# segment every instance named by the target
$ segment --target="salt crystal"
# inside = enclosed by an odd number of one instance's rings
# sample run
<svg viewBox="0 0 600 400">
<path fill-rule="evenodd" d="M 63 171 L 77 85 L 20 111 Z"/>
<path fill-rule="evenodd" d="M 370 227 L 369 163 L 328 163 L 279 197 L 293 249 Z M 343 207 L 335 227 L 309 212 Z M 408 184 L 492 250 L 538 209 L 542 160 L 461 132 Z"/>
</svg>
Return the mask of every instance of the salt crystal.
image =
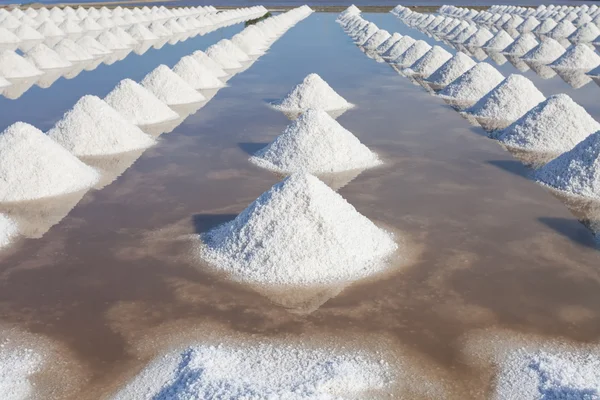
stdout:
<svg viewBox="0 0 600 400">
<path fill-rule="evenodd" d="M 18 234 L 17 224 L 7 216 L 3 214 L 0 214 L 0 248 L 4 247 L 10 244 L 14 237 Z"/>
<path fill-rule="evenodd" d="M 439 46 L 434 46 L 410 67 L 413 75 L 417 75 L 423 78 L 427 78 L 445 63 L 452 58 L 452 55 L 441 47 Z"/>
<path fill-rule="evenodd" d="M 64 68 L 72 66 L 72 63 L 67 60 L 51 49 L 43 43 L 39 43 L 25 54 L 25 58 L 39 69 L 45 69 Z"/>
<path fill-rule="evenodd" d="M 539 44 L 534 35 L 530 33 L 525 33 L 520 36 L 510 45 L 501 52 L 502 54 L 520 57 L 525 54 L 531 50 Z"/>
<path fill-rule="evenodd" d="M 127 49 L 130 47 L 124 44 L 114 35 L 108 31 L 104 31 L 95 39 L 106 48 L 110 50 L 122 50 Z"/>
<path fill-rule="evenodd" d="M 95 57 L 89 53 L 81 46 L 71 40 L 71 39 L 66 38 L 57 43 L 54 47 L 54 51 L 55 51 L 64 58 L 70 61 L 74 62 L 90 60 Z"/>
<path fill-rule="evenodd" d="M 198 64 L 202 65 L 210 70 L 215 77 L 220 78 L 227 77 L 228 75 L 222 68 L 219 64 L 200 50 L 198 50 L 190 55 L 198 62 Z"/>
<path fill-rule="evenodd" d="M 565 53 L 565 49 L 560 43 L 553 39 L 548 37 L 543 37 L 539 45 L 535 47 L 526 54 L 521 57 L 523 61 L 539 63 L 544 65 L 549 64 L 557 60 L 561 56 Z"/>
<path fill-rule="evenodd" d="M 464 45 L 468 47 L 481 47 L 494 37 L 494 34 L 490 32 L 487 28 L 483 27 L 477 30 L 469 39 L 464 42 Z"/>
<path fill-rule="evenodd" d="M 0 52 L 0 76 L 11 79 L 12 78 L 27 78 L 42 75 L 43 73 L 25 58 L 10 50 L 5 50 Z"/>
<path fill-rule="evenodd" d="M 205 53 L 214 61 L 220 65 L 224 69 L 238 69 L 242 68 L 242 66 L 235 56 L 231 54 L 223 47 L 215 44 L 206 49 Z"/>
<path fill-rule="evenodd" d="M 38 32 L 38 31 L 31 27 L 24 24 L 17 28 L 14 32 L 14 34 L 19 37 L 20 40 L 25 41 L 43 40 L 44 36 Z"/>
<path fill-rule="evenodd" d="M 549 66 L 557 70 L 576 70 L 589 71 L 600 65 L 600 57 L 596 52 L 592 50 L 585 44 L 578 44 L 568 49 L 562 56 L 552 63 Z"/>
<path fill-rule="evenodd" d="M 486 49 L 499 52 L 507 48 L 514 41 L 512 37 L 504 30 L 500 30 L 495 36 L 482 46 L 485 50 Z"/>
<path fill-rule="evenodd" d="M 159 99 L 168 105 L 173 105 L 195 103 L 204 101 L 205 98 L 176 73 L 164 65 L 160 65 L 144 77 L 140 84 L 154 94 Z"/>
<path fill-rule="evenodd" d="M 416 41 L 416 40 L 409 36 L 405 35 L 395 43 L 392 47 L 382 54 L 382 57 L 387 60 L 395 60 L 410 48 Z"/>
<path fill-rule="evenodd" d="M 18 122 L 5 129 L 0 135 L 0 202 L 12 202 L 39 199 L 78 191 L 93 186 L 99 177 L 97 172 L 83 163 L 61 146 L 35 127 L 22 122 Z"/>
<path fill-rule="evenodd" d="M 570 22 L 566 20 L 563 20 L 558 23 L 556 27 L 546 34 L 548 36 L 557 39 L 565 38 L 569 36 L 576 31 L 576 27 Z"/>
<path fill-rule="evenodd" d="M 380 29 L 367 40 L 363 45 L 364 48 L 368 50 L 374 50 L 391 36 L 388 31 Z"/>
<path fill-rule="evenodd" d="M 386 40 L 382 43 L 376 48 L 376 52 L 381 55 L 385 53 L 396 43 L 404 36 L 400 34 L 396 32 L 395 32 Z"/>
<path fill-rule="evenodd" d="M 108 49 L 91 36 L 83 36 L 82 38 L 78 39 L 77 44 L 86 50 L 90 55 L 95 56 L 102 56 L 107 55 L 113 53 Z"/>
<path fill-rule="evenodd" d="M 409 67 L 427 53 L 432 47 L 426 42 L 422 40 L 417 41 L 410 47 L 401 55 L 391 62 L 399 67 Z"/>
<path fill-rule="evenodd" d="M 437 95 L 446 100 L 450 100 L 473 104 L 504 80 L 504 76 L 497 70 L 489 64 L 481 62 L 477 64 L 462 75 L 457 78 L 450 84 Z"/>
<path fill-rule="evenodd" d="M 112 107 L 124 116 L 127 120 L 136 125 L 146 125 L 155 124 L 168 121 L 179 118 L 179 115 L 176 113 L 149 91 L 135 82 L 129 79 L 124 79 L 118 83 L 116 87 L 103 99 Z"/>
<path fill-rule="evenodd" d="M 457 52 L 455 56 L 450 59 L 425 79 L 434 89 L 442 88 L 445 87 L 476 65 L 477 63 L 465 54 L 461 52 Z"/>
<path fill-rule="evenodd" d="M 188 85 L 197 90 L 204 89 L 211 89 L 220 88 L 224 86 L 223 82 L 221 81 L 203 64 L 198 63 L 193 56 L 183 56 L 180 60 L 173 68 L 173 72 L 183 79 Z"/>
<path fill-rule="evenodd" d="M 329 111 L 333 111 L 347 109 L 354 106 L 347 101 L 333 90 L 319 75 L 312 73 L 307 76 L 302 82 L 296 86 L 280 101 L 272 105 L 278 109 L 284 111 L 298 112 L 307 110 L 311 108 Z"/>
<path fill-rule="evenodd" d="M 590 22 L 581 26 L 574 32 L 569 36 L 568 35 L 568 40 L 574 43 L 590 43 L 596 40 L 600 35 L 600 29 L 593 23 Z"/>
<path fill-rule="evenodd" d="M 14 337 L 13 333 L 4 328 L 3 335 L 0 346 L 0 398 L 8 400 L 25 400 L 37 397 L 40 395 L 37 388 L 36 381 L 36 375 L 40 373 L 44 362 L 44 354 L 37 349 L 33 350 L 30 346 L 19 343 L 11 343 L 11 339 L 6 337 L 7 333 Z M 13 342 L 21 342 L 20 338 L 15 340 Z"/>
<path fill-rule="evenodd" d="M 21 41 L 19 37 L 7 29 L 2 27 L 0 27 L 0 44 L 11 44 L 18 43 Z"/>
<path fill-rule="evenodd" d="M 156 143 L 153 139 L 127 120 L 120 114 L 101 99 L 95 96 L 86 95 L 79 99 L 72 109 L 66 112 L 62 117 L 47 134 L 51 138 L 78 157 L 85 156 L 95 156 L 122 153 L 149 147 Z"/>
</svg>

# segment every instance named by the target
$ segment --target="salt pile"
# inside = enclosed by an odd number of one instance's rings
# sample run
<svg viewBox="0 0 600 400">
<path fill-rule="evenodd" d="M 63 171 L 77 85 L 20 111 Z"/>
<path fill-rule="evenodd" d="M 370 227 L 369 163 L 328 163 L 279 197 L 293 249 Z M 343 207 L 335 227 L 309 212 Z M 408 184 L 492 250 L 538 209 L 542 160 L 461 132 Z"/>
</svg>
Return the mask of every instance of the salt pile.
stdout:
<svg viewBox="0 0 600 400">
<path fill-rule="evenodd" d="M 409 36 L 405 35 L 395 43 L 392 47 L 382 54 L 382 57 L 387 60 L 392 61 L 396 59 L 408 50 L 416 41 L 416 40 Z"/>
<path fill-rule="evenodd" d="M 478 63 L 443 89 L 438 95 L 445 100 L 455 101 L 467 104 L 473 104 L 504 80 L 504 76 L 497 70 L 488 63 Z"/>
<path fill-rule="evenodd" d="M 111 32 L 122 43 L 128 46 L 132 46 L 138 44 L 137 39 L 136 41 L 133 37 L 120 27 L 112 27 L 109 32 Z"/>
<path fill-rule="evenodd" d="M 45 69 L 64 68 L 72 66 L 71 62 L 68 61 L 62 57 L 43 43 L 39 43 L 30 50 L 25 54 L 25 58 L 39 69 Z"/>
<path fill-rule="evenodd" d="M 351 398 L 367 398 L 386 389 L 393 376 L 389 364 L 369 352 L 333 347 L 318 347 L 268 342 L 264 341 L 232 344 L 195 344 L 181 351 L 173 351 L 156 359 L 114 396 L 113 400 L 123 400 L 147 398 L 158 399 L 316 399 Z"/>
<path fill-rule="evenodd" d="M 483 27 L 477 30 L 473 35 L 464 42 L 464 45 L 468 47 L 481 47 L 494 37 L 494 34 L 490 32 L 487 28 Z"/>
<path fill-rule="evenodd" d="M 108 50 L 122 50 L 130 48 L 128 45 L 124 44 L 114 35 L 108 31 L 104 31 L 95 39 Z"/>
<path fill-rule="evenodd" d="M 198 62 L 198 64 L 202 65 L 208 69 L 215 77 L 220 78 L 227 77 L 228 75 L 222 68 L 219 64 L 212 59 L 203 52 L 198 50 L 190 55 Z"/>
<path fill-rule="evenodd" d="M 239 62 L 251 61 L 246 53 L 232 42 L 227 39 L 222 39 L 213 46 L 219 46 L 232 57 Z"/>
<path fill-rule="evenodd" d="M 261 196 L 232 221 L 202 235 L 203 245 L 199 250 L 200 256 L 209 262 L 215 269 L 235 275 L 235 280 L 258 284 L 281 285 L 321 285 L 348 282 L 368 276 L 386 268 L 384 261 L 397 247 L 390 234 L 380 229 L 358 212 L 339 195 L 315 177 L 304 173 L 292 175 L 274 186 Z"/>
<path fill-rule="evenodd" d="M 557 70 L 576 70 L 589 71 L 600 65 L 600 57 L 596 52 L 592 50 L 585 44 L 578 44 L 568 49 L 562 56 L 552 63 L 549 66 Z"/>
<path fill-rule="evenodd" d="M 542 35 L 547 34 L 551 31 L 556 27 L 557 23 L 554 19 L 550 18 L 548 18 L 543 21 L 540 25 L 533 30 L 533 32 L 539 35 Z"/>
<path fill-rule="evenodd" d="M 521 75 L 516 74 L 512 74 L 479 100 L 476 104 L 465 112 L 477 118 L 480 123 L 483 120 L 501 121 L 511 123 L 515 121 L 527 112 L 545 99 L 544 95 L 540 92 L 530 80 Z"/>
<path fill-rule="evenodd" d="M 368 39 L 367 39 L 363 45 L 364 48 L 368 50 L 374 50 L 380 45 L 384 42 L 391 37 L 391 36 L 388 31 L 380 29 Z"/>
<path fill-rule="evenodd" d="M 75 155 L 81 157 L 122 153 L 134 150 L 148 148 L 156 142 L 136 126 L 132 124 L 99 97 L 87 95 L 79 99 L 72 109 L 65 113 L 62 117 L 47 134 L 51 138 Z"/>
<path fill-rule="evenodd" d="M 544 65 L 549 64 L 557 60 L 561 56 L 565 53 L 565 49 L 560 43 L 553 39 L 548 37 L 541 38 L 541 43 L 523 56 L 521 60 L 528 62 L 532 62 L 542 64 Z"/>
<path fill-rule="evenodd" d="M 432 47 L 426 42 L 422 40 L 417 41 L 402 54 L 392 62 L 399 67 L 409 67 L 426 54 Z"/>
<path fill-rule="evenodd" d="M 600 124 L 589 115 L 584 108 L 578 105 L 567 94 L 560 94 L 551 97 L 536 106 L 519 119 L 498 134 L 498 139 L 506 145 L 515 148 L 554 154 L 559 154 L 570 150 L 578 143 L 600 129 Z"/>
<path fill-rule="evenodd" d="M 19 37 L 7 29 L 3 27 L 0 26 L 0 44 L 10 44 L 19 43 L 20 41 Z"/>
<path fill-rule="evenodd" d="M 290 111 L 295 112 L 308 110 L 310 108 L 328 111 L 333 111 L 347 109 L 354 106 L 347 101 L 333 90 L 319 75 L 312 73 L 307 76 L 302 82 L 296 86 L 280 101 L 272 105 L 276 108 L 283 111 Z"/>
<path fill-rule="evenodd" d="M 158 39 L 158 37 L 141 24 L 133 24 L 126 32 L 138 41 L 142 42 L 149 41 L 153 41 Z"/>
<path fill-rule="evenodd" d="M 427 78 L 445 63 L 452 58 L 452 55 L 441 47 L 439 46 L 433 46 L 428 52 L 411 66 L 412 74 L 419 76 L 423 78 Z"/>
<path fill-rule="evenodd" d="M 376 48 L 376 52 L 381 55 L 382 55 L 386 52 L 397 42 L 403 37 L 402 35 L 396 32 L 395 32 L 386 40 L 382 43 Z"/>
<path fill-rule="evenodd" d="M 151 92 L 159 99 L 168 105 L 175 105 L 201 102 L 205 100 L 204 96 L 198 92 L 176 73 L 164 65 L 160 65 L 144 77 L 140 84 Z"/>
<path fill-rule="evenodd" d="M 501 53 L 506 55 L 510 55 L 519 57 L 525 54 L 531 50 L 539 44 L 534 35 L 530 33 L 524 33 L 505 49 Z"/>
<path fill-rule="evenodd" d="M 34 29 L 27 25 L 23 24 L 17 28 L 14 32 L 15 35 L 19 37 L 20 40 L 25 41 L 43 40 L 44 36 Z"/>
<path fill-rule="evenodd" d="M 600 36 L 600 29 L 593 23 L 589 22 L 584 25 L 580 26 L 574 33 L 568 36 L 568 40 L 574 43 L 591 43 Z"/>
<path fill-rule="evenodd" d="M 71 20 L 66 20 L 60 24 L 59 27 L 62 31 L 68 34 L 78 34 L 82 32 L 83 32 L 83 30 L 75 21 Z"/>
<path fill-rule="evenodd" d="M 0 51 L 0 76 L 11 79 L 12 78 L 25 78 L 38 76 L 44 73 L 24 58 L 13 51 L 9 50 Z"/>
<path fill-rule="evenodd" d="M 204 89 L 211 89 L 220 88 L 224 86 L 223 82 L 216 78 L 212 72 L 204 65 L 199 63 L 191 56 L 183 56 L 180 60 L 173 68 L 173 72 L 183 79 L 184 82 L 192 88 L 197 90 Z"/>
<path fill-rule="evenodd" d="M 215 44 L 206 49 L 205 53 L 214 61 L 220 65 L 224 69 L 237 69 L 242 68 L 242 66 L 234 54 L 231 54 L 227 49 L 222 46 Z"/>
<path fill-rule="evenodd" d="M 572 23 L 566 20 L 561 20 L 556 26 L 556 27 L 546 34 L 546 35 L 555 39 L 559 39 L 569 37 L 574 31 L 575 33 L 576 27 Z"/>
<path fill-rule="evenodd" d="M 533 31 L 534 29 L 540 25 L 540 21 L 533 16 L 529 16 L 522 24 L 517 27 L 517 30 L 524 33 Z"/>
<path fill-rule="evenodd" d="M 450 59 L 425 79 L 434 89 L 445 87 L 477 64 L 477 63 L 465 54 L 461 52 L 457 52 L 455 56 Z"/>
<path fill-rule="evenodd" d="M 116 87 L 103 99 L 112 107 L 124 116 L 127 120 L 136 125 L 148 125 L 160 123 L 179 118 L 179 115 L 172 110 L 164 103 L 149 91 L 135 82 L 129 79 L 124 79 L 118 83 Z"/>
<path fill-rule="evenodd" d="M 95 58 L 82 47 L 70 39 L 66 38 L 54 46 L 54 50 L 60 55 L 69 61 L 75 62 L 82 61 L 86 61 Z"/>
<path fill-rule="evenodd" d="M 495 36 L 482 46 L 485 50 L 486 49 L 499 52 L 507 48 L 514 41 L 512 37 L 504 30 L 500 30 Z"/>
<path fill-rule="evenodd" d="M 53 23 L 54 22 L 48 20 L 40 25 L 37 29 L 37 31 L 41 34 L 46 37 L 54 37 L 65 36 L 65 33 Z"/>
<path fill-rule="evenodd" d="M 90 36 L 84 36 L 79 39 L 76 43 L 87 51 L 90 55 L 95 56 L 102 56 L 107 55 L 113 53 L 95 39 Z"/>
<path fill-rule="evenodd" d="M 80 161 L 61 146 L 35 127 L 18 121 L 4 130 L 0 135 L 0 202 L 12 202 L 39 199 L 78 191 L 93 186 L 99 177 L 97 172 Z"/>
<path fill-rule="evenodd" d="M 278 172 L 287 173 L 304 171 L 314 174 L 319 174 L 369 168 L 381 164 L 380 159 L 365 146 L 350 132 L 345 129 L 323 110 L 315 110 L 311 109 L 302 114 L 298 119 L 291 124 L 269 145 L 255 154 L 250 160 L 255 164 L 261 167 Z"/>
<path fill-rule="evenodd" d="M 467 27 L 459 33 L 450 39 L 449 40 L 454 43 L 457 44 L 461 44 L 463 43 L 473 35 L 474 35 L 477 30 L 478 29 L 474 26 L 470 25 Z"/>
<path fill-rule="evenodd" d="M 353 36 L 354 40 L 357 45 L 361 45 L 365 43 L 367 39 L 368 39 L 380 29 L 374 23 L 370 22 L 366 25 L 366 26 L 354 35 Z"/>
<path fill-rule="evenodd" d="M 5 79 L 4 77 L 0 76 L 0 88 L 4 88 L 10 86 L 11 86 L 11 82 Z"/>
</svg>

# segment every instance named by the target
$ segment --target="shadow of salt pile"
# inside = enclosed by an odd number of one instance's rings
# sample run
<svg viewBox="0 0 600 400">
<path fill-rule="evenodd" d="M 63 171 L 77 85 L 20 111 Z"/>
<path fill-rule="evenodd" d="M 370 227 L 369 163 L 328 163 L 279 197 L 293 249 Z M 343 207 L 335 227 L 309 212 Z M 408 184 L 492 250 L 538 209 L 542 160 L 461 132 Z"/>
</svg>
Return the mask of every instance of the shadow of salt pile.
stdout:
<svg viewBox="0 0 600 400">
<path fill-rule="evenodd" d="M 104 156 L 97 156 L 79 157 L 83 162 L 97 169 L 101 175 L 99 180 L 94 187 L 96 189 L 101 189 L 107 186 L 113 182 L 124 173 L 127 169 L 133 165 L 146 149 L 141 149 L 128 152 Z"/>
<path fill-rule="evenodd" d="M 578 89 L 586 85 L 592 81 L 591 77 L 587 75 L 585 70 L 563 70 L 555 69 L 555 71 L 560 78 L 573 88 Z"/>
<path fill-rule="evenodd" d="M 533 169 L 536 169 L 546 164 L 550 161 L 558 156 L 560 154 L 539 152 L 528 150 L 520 149 L 508 146 L 502 144 L 503 147 L 522 163 L 527 166 Z"/>
<path fill-rule="evenodd" d="M 550 187 L 545 187 L 550 193 L 564 204 L 578 221 L 590 230 L 593 234 L 598 239 L 600 232 L 600 201 L 595 199 L 585 198 L 556 190 Z M 591 245 L 589 237 L 584 237 L 574 229 L 574 234 L 567 229 L 569 225 L 576 222 L 572 220 L 544 218 L 541 221 L 558 232 L 572 239 L 578 243 L 591 247 L 599 248 L 597 241 Z"/>
</svg>

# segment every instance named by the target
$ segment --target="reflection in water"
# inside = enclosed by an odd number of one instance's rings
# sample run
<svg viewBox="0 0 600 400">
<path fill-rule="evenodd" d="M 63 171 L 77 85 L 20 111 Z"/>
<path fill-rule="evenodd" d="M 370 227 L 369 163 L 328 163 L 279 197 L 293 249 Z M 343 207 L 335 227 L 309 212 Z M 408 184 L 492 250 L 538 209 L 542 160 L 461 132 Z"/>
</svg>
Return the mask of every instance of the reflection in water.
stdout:
<svg viewBox="0 0 600 400">
<path fill-rule="evenodd" d="M 20 97 L 35 84 L 39 77 L 32 77 L 30 78 L 8 79 L 12 84 L 8 87 L 4 88 L 2 91 L 3 96 L 7 98 L 12 100 L 17 99 Z"/>
<path fill-rule="evenodd" d="M 532 61 L 526 62 L 531 69 L 533 71 L 541 78 L 544 79 L 549 79 L 554 77 L 557 75 L 555 71 L 550 67 L 549 66 Z"/>
<path fill-rule="evenodd" d="M 43 76 L 39 77 L 35 84 L 39 87 L 44 89 L 48 88 L 64 75 L 64 74 L 73 67 L 68 67 L 66 68 L 55 69 L 49 70 L 45 70 Z"/>
<path fill-rule="evenodd" d="M 274 108 L 275 107 L 269 107 L 271 108 L 278 111 L 282 112 L 288 119 L 292 120 L 296 120 L 304 111 L 286 111 Z M 327 112 L 332 118 L 337 119 L 347 111 L 350 109 L 348 108 L 344 108 L 346 109 L 332 110 L 328 110 Z"/>
<path fill-rule="evenodd" d="M 571 194 L 548 187 L 547 188 L 552 194 L 567 206 L 571 213 L 598 238 L 600 234 L 600 201 L 596 199 L 582 197 Z"/>
<path fill-rule="evenodd" d="M 507 60 L 520 72 L 525 72 L 529 70 L 530 68 L 527 63 L 526 63 L 520 59 L 520 57 L 512 55 L 506 55 Z"/>
<path fill-rule="evenodd" d="M 100 180 L 98 182 L 94 187 L 96 189 L 101 189 L 109 185 L 125 172 L 143 153 L 147 149 L 141 149 L 124 153 L 102 156 L 93 156 L 79 157 L 83 162 L 99 170 L 101 174 Z"/>
<path fill-rule="evenodd" d="M 587 71 L 583 70 L 579 70 L 573 69 L 575 70 L 555 70 L 558 75 L 568 84 L 575 89 L 579 89 L 589 83 L 592 79 L 588 76 L 586 74 Z"/>
<path fill-rule="evenodd" d="M 498 130 L 504 129 L 510 125 L 513 121 L 501 119 L 488 118 L 484 117 L 476 117 L 477 122 L 488 132 L 492 132 Z"/>
<path fill-rule="evenodd" d="M 102 62 L 106 65 L 111 65 L 115 63 L 116 62 L 124 60 L 132 51 L 132 49 L 120 49 L 122 50 L 117 50 L 109 54 L 104 57 Z"/>
<path fill-rule="evenodd" d="M 157 137 L 163 134 L 170 133 L 176 128 L 186 119 L 188 115 L 182 116 L 181 115 L 177 118 L 167 121 L 160 123 L 149 125 L 141 125 L 139 126 L 144 132 L 153 137 Z"/>
</svg>

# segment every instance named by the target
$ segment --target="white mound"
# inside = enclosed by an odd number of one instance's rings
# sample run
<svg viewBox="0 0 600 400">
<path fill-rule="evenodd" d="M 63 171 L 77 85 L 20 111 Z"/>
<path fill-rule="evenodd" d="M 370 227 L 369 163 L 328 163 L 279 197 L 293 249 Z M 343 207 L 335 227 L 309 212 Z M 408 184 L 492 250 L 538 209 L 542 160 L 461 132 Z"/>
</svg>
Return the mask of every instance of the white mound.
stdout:
<svg viewBox="0 0 600 400">
<path fill-rule="evenodd" d="M 494 34 L 484 27 L 481 27 L 470 37 L 463 44 L 468 47 L 481 47 L 494 37 Z"/>
<path fill-rule="evenodd" d="M 395 43 L 392 47 L 382 54 L 382 57 L 387 60 L 392 62 L 399 57 L 409 49 L 416 41 L 416 40 L 409 36 L 405 35 Z"/>
<path fill-rule="evenodd" d="M 3 337 L 0 341 L 0 398 L 8 400 L 26 400 L 39 397 L 39 393 L 36 393 L 35 375 L 40 372 L 45 357 L 34 348 L 20 344 L 13 343 L 15 339 Z M 0 236 L 2 235 L 1 231 L 3 227 L 0 227 Z"/>
<path fill-rule="evenodd" d="M 353 105 L 347 101 L 333 90 L 319 75 L 313 73 L 309 75 L 280 101 L 272 106 L 283 111 L 304 111 L 311 108 L 329 111 L 341 110 L 353 107 Z"/>
<path fill-rule="evenodd" d="M 531 32 L 540 25 L 540 21 L 536 18 L 533 16 L 529 16 L 524 22 L 517 27 L 517 30 L 522 33 Z"/>
<path fill-rule="evenodd" d="M 39 199 L 74 192 L 93 186 L 99 178 L 98 172 L 83 163 L 61 146 L 35 127 L 18 121 L 0 133 L 0 202 L 12 202 Z"/>
<path fill-rule="evenodd" d="M 434 72 L 425 79 L 430 83 L 439 87 L 444 87 L 448 85 L 456 79 L 475 66 L 477 63 L 465 54 L 461 52 L 457 52 L 455 56 L 450 59 Z"/>
<path fill-rule="evenodd" d="M 539 45 L 539 43 L 536 39 L 534 35 L 530 33 L 524 33 L 515 40 L 514 42 L 501 52 L 502 54 L 515 56 L 519 57 L 524 55 L 535 47 Z"/>
<path fill-rule="evenodd" d="M 179 76 L 186 83 L 192 88 L 197 90 L 204 89 L 209 89 L 220 88 L 224 86 L 223 82 L 216 78 L 212 72 L 204 65 L 199 63 L 191 56 L 183 56 L 180 60 L 173 68 L 173 72 Z"/>
<path fill-rule="evenodd" d="M 418 40 L 401 55 L 392 62 L 399 67 L 409 67 L 426 54 L 432 47 L 426 42 L 422 40 Z"/>
<path fill-rule="evenodd" d="M 45 69 L 64 68 L 72 66 L 72 63 L 62 57 L 43 43 L 40 43 L 36 45 L 25 54 L 25 58 L 39 69 Z"/>
<path fill-rule="evenodd" d="M 164 65 L 160 65 L 144 77 L 140 84 L 151 92 L 159 99 L 168 105 L 173 105 L 195 103 L 204 101 L 205 97 L 198 92 L 176 73 Z"/>
<path fill-rule="evenodd" d="M 363 47 L 368 50 L 374 50 L 391 36 L 388 31 L 380 29 L 374 34 L 364 42 Z"/>
<path fill-rule="evenodd" d="M 136 40 L 140 42 L 151 41 L 157 40 L 158 37 L 141 24 L 135 24 L 125 31 L 130 35 Z"/>
<path fill-rule="evenodd" d="M 562 56 L 552 63 L 549 66 L 557 70 L 576 70 L 589 71 L 600 65 L 600 56 L 593 50 L 589 48 L 587 44 L 578 44 L 568 49 Z"/>
<path fill-rule="evenodd" d="M 90 36 L 84 36 L 78 39 L 76 43 L 87 51 L 90 55 L 95 56 L 102 56 L 107 55 L 113 52 L 97 41 L 97 40 Z"/>
<path fill-rule="evenodd" d="M 14 32 L 14 34 L 19 37 L 20 40 L 25 41 L 43 40 L 45 37 L 32 27 L 28 26 L 29 25 L 21 24 Z"/>
<path fill-rule="evenodd" d="M 427 78 L 445 63 L 452 58 L 452 55 L 441 47 L 439 46 L 433 46 L 428 52 L 411 66 L 411 68 L 414 74 L 422 77 Z"/>
<path fill-rule="evenodd" d="M 214 61 L 220 65 L 224 69 L 237 69 L 242 68 L 242 66 L 234 54 L 233 54 L 224 47 L 217 44 L 215 44 L 206 49 L 205 53 Z"/>
<path fill-rule="evenodd" d="M 540 44 L 521 57 L 523 61 L 533 62 L 545 65 L 551 63 L 555 61 L 564 54 L 566 50 L 560 43 L 553 39 L 548 37 L 543 37 Z"/>
<path fill-rule="evenodd" d="M 600 35 L 600 30 L 594 23 L 590 22 L 581 26 L 567 38 L 573 43 L 590 43 L 597 39 Z"/>
<path fill-rule="evenodd" d="M 83 29 L 73 20 L 69 19 L 64 21 L 59 25 L 59 29 L 60 29 L 67 34 L 77 34 L 83 32 Z"/>
<path fill-rule="evenodd" d="M 376 48 L 376 52 L 381 55 L 382 55 L 388 51 L 391 47 L 403 37 L 404 36 L 400 34 L 396 32 L 395 32 L 386 40 L 382 43 Z"/>
<path fill-rule="evenodd" d="M 255 154 L 251 159 L 255 165 L 278 172 L 289 173 L 304 171 L 314 174 L 318 174 L 368 168 L 381 164 L 379 158 L 365 146 L 350 132 L 345 129 L 323 110 L 315 110 L 311 109 L 302 114 L 299 118 L 292 123 L 269 145 Z"/>
<path fill-rule="evenodd" d="M 64 36 L 65 34 L 62 30 L 55 25 L 51 20 L 47 20 L 38 27 L 37 30 L 39 33 L 46 37 L 55 37 Z"/>
<path fill-rule="evenodd" d="M 234 220 L 202 235 L 204 244 L 199 250 L 199 254 L 218 270 L 232 274 L 236 280 L 252 283 L 282 285 L 311 285 L 349 282 L 379 272 L 385 268 L 385 260 L 397 247 L 390 234 L 380 229 L 359 213 L 339 195 L 318 179 L 311 175 L 300 173 L 290 176 L 263 194 Z"/>
<path fill-rule="evenodd" d="M 19 37 L 9 30 L 5 28 L 0 26 L 0 44 L 13 44 L 18 43 L 22 40 Z"/>
<path fill-rule="evenodd" d="M 107 49 L 112 50 L 122 50 L 127 49 L 130 47 L 123 43 L 114 35 L 108 31 L 104 31 L 95 39 Z"/>
<path fill-rule="evenodd" d="M 57 43 L 54 47 L 54 51 L 55 51 L 64 58 L 70 61 L 74 62 L 91 60 L 95 57 L 88 52 L 84 48 L 70 39 L 66 38 Z"/>
<path fill-rule="evenodd" d="M 555 39 L 565 38 L 569 36 L 576 31 L 576 27 L 572 23 L 567 20 L 562 19 L 550 32 L 545 34 Z"/>
<path fill-rule="evenodd" d="M 497 34 L 481 47 L 490 50 L 500 52 L 506 48 L 513 43 L 513 39 L 505 30 L 500 30 Z"/>
<path fill-rule="evenodd" d="M 443 89 L 438 95 L 444 99 L 448 99 L 467 102 L 474 102 L 478 100 L 504 80 L 504 76 L 497 70 L 488 63 L 478 63 Z"/>
<path fill-rule="evenodd" d="M 209 69 L 212 74 L 213 75 L 218 78 L 223 78 L 229 75 L 224 71 L 220 65 L 200 50 L 198 50 L 191 54 L 191 55 L 199 64 Z"/>
<path fill-rule="evenodd" d="M 136 126 L 132 124 L 99 97 L 87 95 L 79 99 L 72 109 L 66 112 L 63 116 L 47 134 L 53 139 L 76 156 L 90 156 L 114 154 L 150 147 L 155 143 L 154 139 L 147 135 Z"/>
<path fill-rule="evenodd" d="M 249 61 L 250 59 L 246 53 L 232 42 L 227 39 L 222 39 L 213 46 L 220 46 L 229 56 L 233 58 L 239 62 Z"/>
<path fill-rule="evenodd" d="M 546 18 L 540 25 L 533 30 L 533 32 L 539 35 L 540 34 L 546 34 L 553 30 L 556 27 L 557 23 L 554 19 L 550 18 Z"/>
<path fill-rule="evenodd" d="M 600 129 L 600 124 L 587 113 L 585 109 L 577 104 L 567 94 L 561 94 L 550 97 L 536 106 L 519 119 L 498 134 L 498 140 L 510 147 L 553 154 L 559 154 L 570 150 L 578 143 Z"/>
<path fill-rule="evenodd" d="M 15 52 L 10 50 L 5 50 L 0 52 L 0 76 L 11 79 L 12 78 L 27 78 L 42 75 L 43 73 L 30 62 Z"/>
<path fill-rule="evenodd" d="M 120 27 L 114 27 L 109 30 L 116 38 L 120 40 L 120 42 L 128 46 L 133 46 L 139 43 L 136 39 L 133 38 L 133 37 Z"/>
<path fill-rule="evenodd" d="M 356 33 L 353 37 L 354 40 L 357 45 L 361 45 L 365 43 L 372 35 L 376 33 L 379 29 L 374 23 L 370 22 L 365 26 L 365 27 Z"/>
<path fill-rule="evenodd" d="M 3 214 L 0 214 L 0 248 L 4 247 L 10 244 L 15 236 L 18 234 L 17 224 L 12 220 L 8 217 Z M 0 377 L 0 386 L 5 385 Z M 0 388 L 0 393 L 2 391 Z"/>
<path fill-rule="evenodd" d="M 149 91 L 137 83 L 129 79 L 124 79 L 118 83 L 116 87 L 103 99 L 112 107 L 124 116 L 127 120 L 136 125 L 147 125 L 160 123 L 179 118 L 179 115 L 176 113 Z"/>
</svg>

